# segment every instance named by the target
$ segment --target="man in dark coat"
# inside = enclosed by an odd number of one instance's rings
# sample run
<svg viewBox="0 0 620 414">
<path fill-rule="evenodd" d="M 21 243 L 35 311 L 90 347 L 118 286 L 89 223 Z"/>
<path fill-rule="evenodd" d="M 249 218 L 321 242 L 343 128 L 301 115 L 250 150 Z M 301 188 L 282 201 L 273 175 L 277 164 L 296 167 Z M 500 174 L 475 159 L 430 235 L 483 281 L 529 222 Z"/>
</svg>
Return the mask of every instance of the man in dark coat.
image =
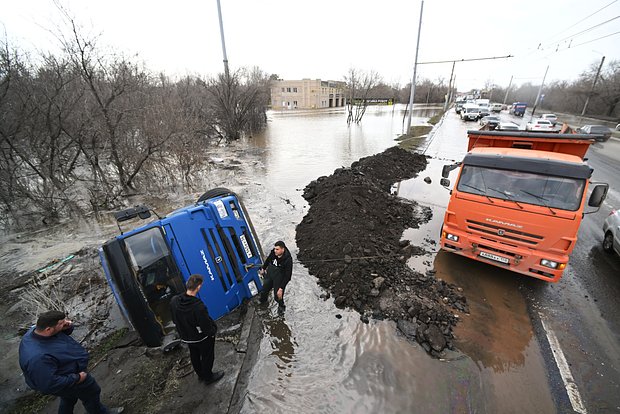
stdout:
<svg viewBox="0 0 620 414">
<path fill-rule="evenodd" d="M 73 413 L 73 409 L 79 398 L 88 413 L 98 413 L 123 412 L 123 407 L 109 409 L 102 404 L 100 400 L 101 389 L 94 378 L 86 372 L 90 355 L 82 346 L 70 336 L 74 328 L 72 322 L 68 320 L 63 312 L 52 310 L 41 314 L 36 323 L 22 338 L 19 349 L 19 362 L 26 382 L 29 387 L 42 393 L 60 396 L 59 414 Z"/>
<path fill-rule="evenodd" d="M 262 266 L 260 273 L 265 276 L 263 283 L 263 289 L 260 296 L 260 302 L 265 303 L 268 297 L 269 291 L 273 289 L 275 301 L 278 303 L 278 313 L 283 314 L 285 310 L 284 295 L 286 285 L 291 281 L 293 263 L 291 255 L 283 241 L 277 241 L 269 255 Z"/>
<path fill-rule="evenodd" d="M 197 296 L 204 280 L 201 275 L 193 274 L 186 283 L 186 292 L 172 298 L 170 305 L 172 318 L 182 341 L 188 345 L 190 353 L 190 357 L 193 368 L 201 381 L 207 384 L 215 383 L 225 375 L 222 371 L 213 373 L 215 337 L 217 330 L 217 325 L 210 316 L 205 305 Z"/>
</svg>

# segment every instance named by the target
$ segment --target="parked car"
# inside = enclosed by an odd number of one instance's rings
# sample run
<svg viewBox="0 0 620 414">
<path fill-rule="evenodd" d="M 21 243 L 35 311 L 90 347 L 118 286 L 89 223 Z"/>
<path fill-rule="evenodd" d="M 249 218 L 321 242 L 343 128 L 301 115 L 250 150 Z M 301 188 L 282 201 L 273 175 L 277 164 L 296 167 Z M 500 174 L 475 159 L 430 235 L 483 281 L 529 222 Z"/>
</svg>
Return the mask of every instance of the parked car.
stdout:
<svg viewBox="0 0 620 414">
<path fill-rule="evenodd" d="M 539 117 L 542 119 L 548 120 L 549 121 L 555 126 L 557 122 L 557 116 L 554 114 L 543 114 Z"/>
<path fill-rule="evenodd" d="M 606 142 L 611 136 L 611 131 L 608 127 L 601 125 L 585 125 L 576 131 L 584 134 L 591 134 L 600 136 L 594 139 L 601 142 Z"/>
<path fill-rule="evenodd" d="M 553 125 L 550 121 L 542 119 L 534 119 L 534 120 L 527 122 L 525 129 L 527 131 L 548 132 L 552 132 L 553 130 Z"/>
<path fill-rule="evenodd" d="M 603 227 L 604 236 L 603 243 L 603 249 L 607 252 L 611 253 L 615 251 L 616 253 L 620 255 L 620 210 L 612 210 L 612 211 L 605 221 Z"/>
<path fill-rule="evenodd" d="M 517 131 L 519 130 L 519 126 L 516 124 L 512 122 L 500 122 L 498 126 L 497 125 L 496 130 L 513 130 Z"/>
<path fill-rule="evenodd" d="M 495 129 L 500 123 L 500 118 L 497 116 L 488 115 L 480 119 L 480 125 L 482 126 L 489 125 L 490 130 L 491 129 Z"/>
</svg>

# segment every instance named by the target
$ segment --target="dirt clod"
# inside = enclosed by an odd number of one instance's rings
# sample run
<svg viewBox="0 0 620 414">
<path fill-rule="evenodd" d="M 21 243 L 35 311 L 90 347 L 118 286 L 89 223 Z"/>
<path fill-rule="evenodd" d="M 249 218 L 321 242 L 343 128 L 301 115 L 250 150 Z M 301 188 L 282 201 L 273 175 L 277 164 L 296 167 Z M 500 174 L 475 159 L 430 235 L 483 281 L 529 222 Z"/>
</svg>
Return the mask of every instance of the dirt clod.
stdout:
<svg viewBox="0 0 620 414">
<path fill-rule="evenodd" d="M 431 356 L 440 357 L 443 349 L 452 345 L 452 328 L 458 321 L 454 310 L 467 312 L 467 304 L 463 294 L 456 287 L 434 277 L 434 271 L 422 274 L 408 267 L 406 263 L 410 256 L 425 253 L 423 249 L 400 239 L 406 228 L 418 228 L 420 224 L 430 220 L 432 213 L 429 209 L 392 195 L 390 189 L 393 183 L 413 177 L 426 168 L 427 161 L 424 156 L 395 147 L 376 155 L 360 159 L 349 168 L 339 168 L 330 177 L 323 176 L 312 182 L 304 190 L 304 197 L 311 206 L 297 229 L 298 258 L 318 279 L 318 283 L 335 298 L 334 303 L 337 308 L 349 307 L 359 312 L 364 323 L 370 315 L 377 320 L 386 318 L 396 321 L 399 328 L 407 338 L 417 341 Z"/>
</svg>

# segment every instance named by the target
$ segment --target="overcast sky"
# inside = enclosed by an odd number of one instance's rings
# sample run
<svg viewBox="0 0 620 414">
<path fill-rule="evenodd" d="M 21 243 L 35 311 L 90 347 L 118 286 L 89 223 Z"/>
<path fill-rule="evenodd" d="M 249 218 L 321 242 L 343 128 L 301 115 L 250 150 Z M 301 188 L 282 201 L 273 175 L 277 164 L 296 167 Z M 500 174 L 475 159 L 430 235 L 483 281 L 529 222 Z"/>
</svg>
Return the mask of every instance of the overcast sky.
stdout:
<svg viewBox="0 0 620 414">
<path fill-rule="evenodd" d="M 483 87 L 488 80 L 506 87 L 512 75 L 518 85 L 528 81 L 539 85 L 548 64 L 548 81 L 558 79 L 571 80 L 606 55 L 606 62 L 620 58 L 620 0 L 534 0 L 504 1 L 425 0 L 418 62 L 515 55 L 512 59 L 456 63 L 456 80 L 459 91 Z M 315 78 L 341 80 L 349 67 L 378 71 L 386 82 L 399 82 L 402 86 L 411 80 L 421 1 L 311 0 L 221 0 L 228 58 L 232 68 L 255 65 L 284 79 Z M 216 0 L 195 1 L 125 0 L 88 1 L 58 0 L 72 13 L 88 34 L 99 35 L 99 43 L 142 61 L 153 71 L 163 71 L 172 76 L 189 74 L 212 75 L 223 70 Z M 0 18 L 10 44 L 26 50 L 57 51 L 58 43 L 53 34 L 63 22 L 52 0 L 3 0 Z M 450 77 L 451 63 L 419 66 L 419 77 L 434 79 Z"/>
</svg>

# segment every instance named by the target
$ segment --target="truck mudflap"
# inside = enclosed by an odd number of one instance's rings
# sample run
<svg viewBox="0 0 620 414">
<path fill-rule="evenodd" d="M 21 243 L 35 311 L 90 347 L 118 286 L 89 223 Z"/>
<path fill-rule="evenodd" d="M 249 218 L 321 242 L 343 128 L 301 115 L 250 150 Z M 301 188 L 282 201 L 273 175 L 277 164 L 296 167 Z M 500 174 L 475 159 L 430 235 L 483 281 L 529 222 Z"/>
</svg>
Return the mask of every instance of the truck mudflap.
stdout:
<svg viewBox="0 0 620 414">
<path fill-rule="evenodd" d="M 546 259 L 525 249 L 513 249 L 494 242 L 490 240 L 482 239 L 470 234 L 454 229 L 443 227 L 440 242 L 441 249 L 518 273 L 550 282 L 557 282 L 561 277 L 569 258 L 565 255 L 549 254 Z M 546 267 L 540 264 L 543 259 L 557 263 L 558 267 L 554 269 Z"/>
<path fill-rule="evenodd" d="M 201 274 L 205 280 L 198 295 L 214 320 L 227 314 L 258 293 L 263 287 L 258 272 L 263 262 L 263 252 L 246 210 L 241 201 L 234 193 L 224 189 L 215 189 L 208 192 L 194 205 L 180 209 L 165 217 L 121 235 L 105 243 L 99 250 L 101 263 L 107 280 L 122 313 L 147 345 L 151 347 L 161 346 L 163 337 L 173 329 L 169 306 L 170 299 L 185 290 L 184 284 L 191 274 Z"/>
</svg>

